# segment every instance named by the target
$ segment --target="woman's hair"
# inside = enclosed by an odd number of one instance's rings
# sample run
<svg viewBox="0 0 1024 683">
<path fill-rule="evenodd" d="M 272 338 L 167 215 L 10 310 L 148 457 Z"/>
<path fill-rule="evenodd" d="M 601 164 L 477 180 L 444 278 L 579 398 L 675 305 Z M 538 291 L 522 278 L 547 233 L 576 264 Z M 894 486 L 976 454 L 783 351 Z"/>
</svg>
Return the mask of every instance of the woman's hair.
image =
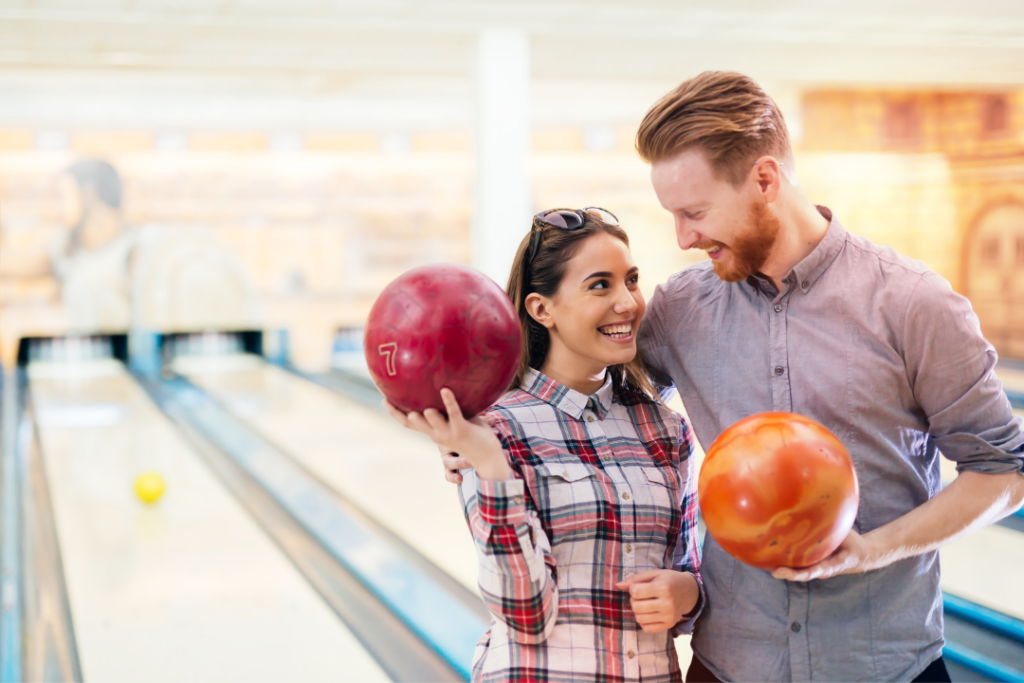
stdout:
<svg viewBox="0 0 1024 683">
<path fill-rule="evenodd" d="M 585 240 L 599 233 L 609 234 L 629 245 L 628 235 L 621 227 L 605 223 L 590 213 L 586 213 L 583 227 L 570 231 L 551 226 L 533 227 L 520 244 L 515 257 L 506 290 L 517 311 L 523 335 L 523 344 L 519 367 L 510 390 L 518 388 L 529 368 L 540 369 L 545 361 L 550 347 L 550 332 L 530 315 L 526 307 L 526 299 L 533 292 L 549 298 L 556 293 L 565 275 L 568 263 L 578 252 Z M 631 362 L 608 367 L 616 388 L 626 388 L 645 395 L 654 400 L 658 398 L 638 349 L 636 357 Z M 539 242 L 535 257 L 529 262 L 533 244 L 531 237 Z"/>
</svg>

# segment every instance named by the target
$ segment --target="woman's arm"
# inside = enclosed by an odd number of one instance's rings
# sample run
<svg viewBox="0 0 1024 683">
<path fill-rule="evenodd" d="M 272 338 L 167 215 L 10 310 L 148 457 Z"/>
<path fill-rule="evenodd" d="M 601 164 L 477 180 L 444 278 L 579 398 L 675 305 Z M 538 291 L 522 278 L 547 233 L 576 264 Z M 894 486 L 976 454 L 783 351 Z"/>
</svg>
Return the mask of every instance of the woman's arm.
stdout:
<svg viewBox="0 0 1024 683">
<path fill-rule="evenodd" d="M 558 593 L 555 578 L 555 562 L 551 554 L 550 543 L 535 513 L 528 505 L 523 478 L 514 478 L 504 481 L 491 481 L 480 479 L 473 470 L 466 470 L 460 492 L 478 556 L 480 592 L 493 617 L 507 626 L 510 640 L 522 644 L 538 644 L 547 639 L 555 625 L 558 609 Z"/>
<path fill-rule="evenodd" d="M 545 641 L 556 623 L 558 596 L 554 578 L 555 564 L 548 539 L 539 522 L 535 511 L 528 510 L 526 488 L 521 474 L 513 470 L 516 452 L 525 453 L 529 448 L 512 435 L 506 423 L 478 416 L 468 421 L 464 419 L 453 392 L 442 388 L 441 395 L 448 413 L 447 419 L 437 411 L 429 409 L 421 415 L 415 413 L 403 414 L 385 401 L 386 407 L 395 419 L 405 426 L 425 434 L 441 447 L 442 452 L 453 451 L 459 452 L 474 469 L 466 471 L 460 490 L 460 496 L 477 551 L 481 594 L 493 617 L 507 626 L 510 639 L 521 644 L 535 644 Z"/>
</svg>

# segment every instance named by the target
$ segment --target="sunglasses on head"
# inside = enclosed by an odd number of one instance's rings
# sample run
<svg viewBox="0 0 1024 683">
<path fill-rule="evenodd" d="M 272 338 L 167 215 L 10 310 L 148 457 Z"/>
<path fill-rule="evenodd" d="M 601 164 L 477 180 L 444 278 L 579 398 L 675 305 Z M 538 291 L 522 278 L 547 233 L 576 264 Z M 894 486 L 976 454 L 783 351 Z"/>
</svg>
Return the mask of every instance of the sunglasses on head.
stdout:
<svg viewBox="0 0 1024 683">
<path fill-rule="evenodd" d="M 552 227 L 568 231 L 576 230 L 582 227 L 585 223 L 586 214 L 589 213 L 603 222 L 610 225 L 619 226 L 619 222 L 616 216 L 605 209 L 598 207 L 588 207 L 579 210 L 569 209 L 554 209 L 541 212 L 534 216 L 531 232 L 531 250 L 530 257 L 527 263 L 531 263 L 536 256 L 540 243 L 540 232 L 545 227 Z"/>
</svg>

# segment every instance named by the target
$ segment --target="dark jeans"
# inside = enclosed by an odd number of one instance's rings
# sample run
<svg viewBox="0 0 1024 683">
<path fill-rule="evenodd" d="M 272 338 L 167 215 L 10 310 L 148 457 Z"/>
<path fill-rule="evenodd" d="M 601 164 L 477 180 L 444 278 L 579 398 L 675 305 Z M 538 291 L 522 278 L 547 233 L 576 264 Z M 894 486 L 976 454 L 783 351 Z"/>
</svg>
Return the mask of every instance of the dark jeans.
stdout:
<svg viewBox="0 0 1024 683">
<path fill-rule="evenodd" d="M 942 657 L 932 663 L 914 679 L 913 683 L 949 683 L 951 680 Z M 687 683 L 721 683 L 703 663 L 697 657 L 693 657 L 685 679 Z"/>
</svg>

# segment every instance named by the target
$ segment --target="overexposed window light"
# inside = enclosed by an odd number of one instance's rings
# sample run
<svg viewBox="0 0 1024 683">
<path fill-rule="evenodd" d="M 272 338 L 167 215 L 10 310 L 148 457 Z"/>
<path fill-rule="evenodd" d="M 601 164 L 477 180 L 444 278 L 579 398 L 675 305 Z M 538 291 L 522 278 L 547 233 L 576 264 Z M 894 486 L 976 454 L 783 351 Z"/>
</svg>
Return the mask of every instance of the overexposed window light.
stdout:
<svg viewBox="0 0 1024 683">
<path fill-rule="evenodd" d="M 70 145 L 70 139 L 67 131 L 55 130 L 41 130 L 36 133 L 35 138 L 35 149 L 41 151 L 63 151 L 69 149 Z"/>
<path fill-rule="evenodd" d="M 189 140 L 186 133 L 179 131 L 161 131 L 156 134 L 154 144 L 156 150 L 166 152 L 172 152 L 183 151 L 187 149 Z"/>
</svg>

